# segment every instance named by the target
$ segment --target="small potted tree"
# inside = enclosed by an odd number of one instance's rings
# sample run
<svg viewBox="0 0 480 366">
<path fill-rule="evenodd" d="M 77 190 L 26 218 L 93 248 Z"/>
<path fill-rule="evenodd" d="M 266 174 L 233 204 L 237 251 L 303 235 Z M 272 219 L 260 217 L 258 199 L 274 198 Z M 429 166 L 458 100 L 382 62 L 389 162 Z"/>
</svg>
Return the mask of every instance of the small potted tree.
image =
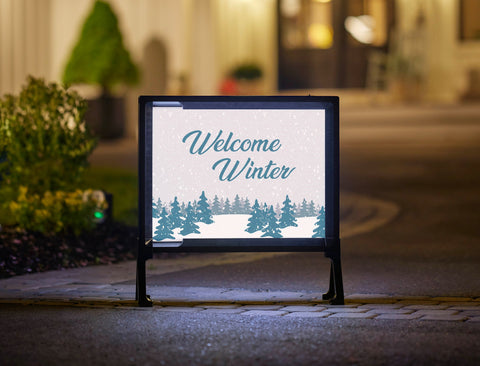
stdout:
<svg viewBox="0 0 480 366">
<path fill-rule="evenodd" d="M 259 95 L 263 94 L 263 87 L 262 82 L 263 72 L 260 66 L 255 63 L 247 63 L 249 62 L 240 64 L 231 70 L 228 77 L 223 82 L 220 89 L 222 94 L 227 95 Z"/>
<path fill-rule="evenodd" d="M 125 47 L 118 24 L 118 20 L 110 5 L 105 1 L 97 0 L 84 23 L 78 40 L 70 56 L 63 74 L 63 82 L 67 84 L 89 84 L 99 86 L 101 91 L 99 98 L 89 100 L 89 109 L 86 116 L 87 122 L 96 134 L 104 138 L 115 138 L 123 135 L 125 123 L 124 102 L 123 97 L 118 97 L 118 88 L 127 85 L 133 85 L 137 83 L 139 78 L 138 68 L 133 62 L 128 51 Z"/>
</svg>

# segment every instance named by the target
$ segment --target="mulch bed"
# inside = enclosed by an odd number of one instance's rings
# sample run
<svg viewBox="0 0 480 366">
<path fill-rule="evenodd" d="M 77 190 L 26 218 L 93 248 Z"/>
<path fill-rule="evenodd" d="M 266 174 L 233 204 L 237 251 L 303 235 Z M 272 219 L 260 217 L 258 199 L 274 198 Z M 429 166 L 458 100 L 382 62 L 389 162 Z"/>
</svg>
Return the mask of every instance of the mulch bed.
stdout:
<svg viewBox="0 0 480 366">
<path fill-rule="evenodd" d="M 0 279 L 22 274 L 69 268 L 82 267 L 93 264 L 108 264 L 136 258 L 137 237 L 138 233 L 136 227 L 130 227 L 120 223 L 112 222 L 98 226 L 94 231 L 79 236 L 69 235 L 61 235 L 49 236 L 41 233 L 20 231 L 12 227 L 3 227 L 0 231 Z"/>
</svg>

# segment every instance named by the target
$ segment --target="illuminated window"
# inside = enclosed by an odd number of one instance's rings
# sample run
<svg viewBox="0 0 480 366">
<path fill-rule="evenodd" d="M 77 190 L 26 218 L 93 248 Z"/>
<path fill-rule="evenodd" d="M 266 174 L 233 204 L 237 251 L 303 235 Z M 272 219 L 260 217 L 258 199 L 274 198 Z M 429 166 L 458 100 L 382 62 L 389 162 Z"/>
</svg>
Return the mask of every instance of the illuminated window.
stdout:
<svg viewBox="0 0 480 366">
<path fill-rule="evenodd" d="M 282 37 L 281 41 L 284 48 L 289 49 L 309 48 L 320 49 L 327 49 L 333 46 L 332 9 L 332 0 L 281 0 L 280 5 L 280 18 L 282 29 Z"/>
<path fill-rule="evenodd" d="M 460 38 L 463 40 L 471 40 L 480 41 L 480 1 L 476 0 L 460 0 Z"/>
</svg>

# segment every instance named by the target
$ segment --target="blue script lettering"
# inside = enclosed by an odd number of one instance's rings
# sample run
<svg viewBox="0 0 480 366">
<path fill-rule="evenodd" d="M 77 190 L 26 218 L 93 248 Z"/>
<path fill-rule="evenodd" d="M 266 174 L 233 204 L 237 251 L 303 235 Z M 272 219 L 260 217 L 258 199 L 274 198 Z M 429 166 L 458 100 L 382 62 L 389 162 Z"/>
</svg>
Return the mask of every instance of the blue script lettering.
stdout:
<svg viewBox="0 0 480 366">
<path fill-rule="evenodd" d="M 233 138 L 233 132 L 229 133 L 226 139 L 221 138 L 223 131 L 221 129 L 211 143 L 212 134 L 208 132 L 207 134 L 202 137 L 202 131 L 198 130 L 195 130 L 188 133 L 183 137 L 182 142 L 185 143 L 191 138 L 192 139 L 189 150 L 190 154 L 196 154 L 203 155 L 212 148 L 216 152 L 234 152 L 241 151 L 245 152 L 249 151 L 254 152 L 277 152 L 282 146 L 279 139 L 275 139 L 271 141 L 267 139 L 246 139 L 242 140 Z"/>
<path fill-rule="evenodd" d="M 214 170 L 223 163 L 223 166 L 220 171 L 219 178 L 222 181 L 233 181 L 245 171 L 245 178 L 248 179 L 279 179 L 277 178 L 285 179 L 289 177 L 295 169 L 295 167 L 291 168 L 284 165 L 280 168 L 271 159 L 265 167 L 256 167 L 254 161 L 249 158 L 241 167 L 239 159 L 232 164 L 232 160 L 229 158 L 223 158 L 214 163 L 211 170 Z"/>
</svg>

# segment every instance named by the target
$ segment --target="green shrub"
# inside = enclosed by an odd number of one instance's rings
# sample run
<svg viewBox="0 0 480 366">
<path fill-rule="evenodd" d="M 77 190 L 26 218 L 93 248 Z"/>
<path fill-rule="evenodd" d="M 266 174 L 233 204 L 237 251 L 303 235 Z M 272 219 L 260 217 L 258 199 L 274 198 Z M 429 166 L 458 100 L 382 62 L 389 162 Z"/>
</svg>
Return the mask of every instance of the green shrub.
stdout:
<svg viewBox="0 0 480 366">
<path fill-rule="evenodd" d="M 17 197 L 18 193 L 17 189 L 21 186 L 26 187 L 31 194 L 43 194 L 48 191 L 73 191 L 77 186 L 88 163 L 87 159 L 95 146 L 96 142 L 84 122 L 84 116 L 87 106 L 86 101 L 75 92 L 64 88 L 54 83 L 47 84 L 41 79 L 29 77 L 27 85 L 23 88 L 18 96 L 6 95 L 0 101 L 0 191 L 10 191 L 10 197 Z"/>
<path fill-rule="evenodd" d="M 235 79 L 240 80 L 253 80 L 261 78 L 263 74 L 262 69 L 257 64 L 253 63 L 247 63 L 239 65 L 237 67 L 233 69 L 232 73 L 232 77 Z"/>
<path fill-rule="evenodd" d="M 42 195 L 30 193 L 27 188 L 23 186 L 19 188 L 19 194 L 16 200 L 10 202 L 9 207 L 11 212 L 19 226 L 24 229 L 50 234 L 55 233 L 72 233 L 78 236 L 81 232 L 91 230 L 95 225 L 93 219 L 95 210 L 104 210 L 106 203 L 97 201 L 91 190 L 84 191 L 78 190 L 71 192 L 58 191 L 54 192 L 47 191 Z"/>
<path fill-rule="evenodd" d="M 119 26 L 117 17 L 109 4 L 105 1 L 97 0 L 83 25 L 80 36 L 67 63 L 63 76 L 63 81 L 68 84 L 82 83 L 100 85 L 105 93 L 111 93 L 116 86 L 124 84 L 133 85 L 139 81 L 139 72 L 137 67 L 133 62 L 128 51 L 125 47 Z"/>
</svg>

